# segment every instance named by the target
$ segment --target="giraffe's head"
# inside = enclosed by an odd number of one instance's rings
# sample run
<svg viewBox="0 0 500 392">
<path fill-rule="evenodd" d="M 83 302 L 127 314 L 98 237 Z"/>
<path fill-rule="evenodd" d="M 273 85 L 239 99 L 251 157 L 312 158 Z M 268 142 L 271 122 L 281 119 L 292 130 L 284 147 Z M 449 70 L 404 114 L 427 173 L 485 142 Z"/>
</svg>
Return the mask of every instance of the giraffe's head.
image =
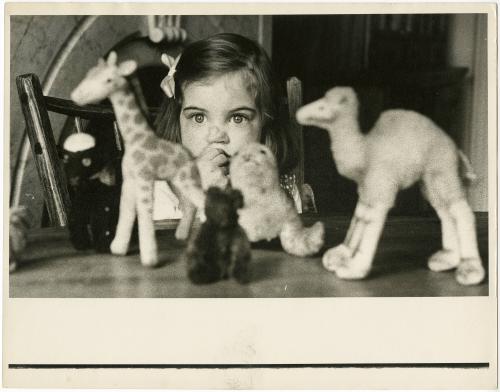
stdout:
<svg viewBox="0 0 500 392">
<path fill-rule="evenodd" d="M 89 70 L 86 76 L 74 90 L 71 94 L 71 98 L 77 105 L 83 105 L 97 103 L 108 97 L 114 92 L 124 87 L 127 83 L 126 77 L 134 72 L 137 67 L 137 63 L 133 60 L 127 60 L 117 65 L 117 56 L 116 52 L 111 52 L 108 57 L 107 61 L 99 59 L 98 64 Z"/>
</svg>

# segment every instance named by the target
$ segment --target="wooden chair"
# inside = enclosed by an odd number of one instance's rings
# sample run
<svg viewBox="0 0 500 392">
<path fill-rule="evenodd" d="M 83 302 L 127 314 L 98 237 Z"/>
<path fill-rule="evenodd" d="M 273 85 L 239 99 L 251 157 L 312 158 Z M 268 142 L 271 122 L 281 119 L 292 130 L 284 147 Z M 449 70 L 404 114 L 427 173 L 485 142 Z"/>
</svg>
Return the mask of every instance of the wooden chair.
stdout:
<svg viewBox="0 0 500 392">
<path fill-rule="evenodd" d="M 70 201 L 66 179 L 60 162 L 52 127 L 48 113 L 52 112 L 74 117 L 77 127 L 81 120 L 103 119 L 115 121 L 115 115 L 111 106 L 99 105 L 88 105 L 84 107 L 79 106 L 68 100 L 43 95 L 39 79 L 35 74 L 25 74 L 17 77 L 16 81 L 20 100 L 27 127 L 27 132 L 39 177 L 42 185 L 49 219 L 51 226 L 65 226 L 67 223 Z M 302 201 L 307 199 L 304 189 L 304 166 L 302 128 L 295 120 L 295 113 L 302 103 L 302 90 L 301 83 L 298 79 L 293 77 L 287 81 L 287 102 L 292 134 L 300 151 L 299 162 L 294 172 Z M 115 122 L 114 130 L 118 149 L 122 149 L 118 128 Z M 149 109 L 150 114 L 154 115 L 158 109 L 153 107 Z"/>
<path fill-rule="evenodd" d="M 51 226 L 66 226 L 70 204 L 70 199 L 66 180 L 60 160 L 48 112 L 52 112 L 74 117 L 78 128 L 81 119 L 98 119 L 115 120 L 114 112 L 110 106 L 92 105 L 81 107 L 68 100 L 44 96 L 38 77 L 33 74 L 19 75 L 16 80 L 20 102 L 26 123 L 28 137 L 42 187 L 48 214 Z M 117 135 L 118 144 L 120 139 Z"/>
</svg>

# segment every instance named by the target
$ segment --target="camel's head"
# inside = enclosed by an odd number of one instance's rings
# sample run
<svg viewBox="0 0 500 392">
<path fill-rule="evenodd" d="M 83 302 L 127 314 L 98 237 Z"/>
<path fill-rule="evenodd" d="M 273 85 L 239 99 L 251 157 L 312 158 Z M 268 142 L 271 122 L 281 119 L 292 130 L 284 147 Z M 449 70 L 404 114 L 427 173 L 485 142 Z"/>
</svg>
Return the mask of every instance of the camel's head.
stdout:
<svg viewBox="0 0 500 392">
<path fill-rule="evenodd" d="M 310 126 L 315 126 L 328 129 L 328 126 L 334 123 L 339 117 L 348 116 L 352 116 L 357 117 L 358 111 L 358 102 L 356 94 L 352 88 L 348 87 L 335 87 L 326 92 L 324 97 L 317 100 L 302 107 L 297 111 L 296 116 L 298 122 L 303 125 Z"/>
<path fill-rule="evenodd" d="M 77 105 L 83 105 L 97 103 L 108 97 L 114 92 L 122 88 L 126 85 L 127 81 L 125 77 L 133 73 L 137 67 L 137 63 L 133 60 L 127 60 L 117 65 L 117 53 L 111 52 L 108 57 L 107 61 L 99 59 L 98 64 L 89 70 L 86 76 L 74 90 L 71 94 L 71 98 Z"/>
</svg>

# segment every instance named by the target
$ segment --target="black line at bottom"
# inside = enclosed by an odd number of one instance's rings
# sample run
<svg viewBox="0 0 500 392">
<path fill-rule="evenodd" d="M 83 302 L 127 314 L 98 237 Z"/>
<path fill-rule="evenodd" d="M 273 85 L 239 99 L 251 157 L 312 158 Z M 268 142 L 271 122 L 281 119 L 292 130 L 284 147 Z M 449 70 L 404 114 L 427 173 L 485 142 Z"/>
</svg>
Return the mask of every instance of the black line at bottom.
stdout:
<svg viewBox="0 0 500 392">
<path fill-rule="evenodd" d="M 305 368 L 455 368 L 466 369 L 489 368 L 489 362 L 476 362 L 474 363 L 328 363 L 278 364 L 8 364 L 9 369 L 282 369 Z"/>
</svg>

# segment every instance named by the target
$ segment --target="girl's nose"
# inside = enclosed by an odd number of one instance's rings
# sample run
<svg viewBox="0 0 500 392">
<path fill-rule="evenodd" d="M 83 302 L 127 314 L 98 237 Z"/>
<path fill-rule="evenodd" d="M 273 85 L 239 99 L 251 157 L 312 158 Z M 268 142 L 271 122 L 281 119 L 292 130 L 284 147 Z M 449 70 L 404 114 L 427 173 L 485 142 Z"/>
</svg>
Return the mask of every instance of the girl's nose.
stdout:
<svg viewBox="0 0 500 392">
<path fill-rule="evenodd" d="M 229 139 L 228 135 L 222 127 L 217 126 L 213 126 L 209 128 L 208 137 L 208 142 L 211 143 L 229 143 Z"/>
</svg>

